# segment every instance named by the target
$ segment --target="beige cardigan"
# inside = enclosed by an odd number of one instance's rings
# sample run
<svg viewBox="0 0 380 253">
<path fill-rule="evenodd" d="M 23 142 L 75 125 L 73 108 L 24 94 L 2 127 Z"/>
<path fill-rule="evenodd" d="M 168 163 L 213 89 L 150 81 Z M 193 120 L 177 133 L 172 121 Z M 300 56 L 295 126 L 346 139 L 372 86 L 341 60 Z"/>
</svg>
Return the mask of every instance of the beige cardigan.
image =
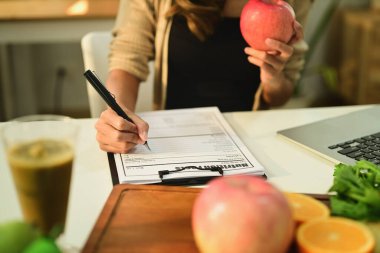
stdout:
<svg viewBox="0 0 380 253">
<path fill-rule="evenodd" d="M 148 65 L 148 61 L 154 60 L 154 109 L 164 109 L 166 98 L 166 94 L 168 70 L 167 57 L 168 59 L 168 41 L 171 24 L 171 20 L 164 16 L 172 4 L 172 0 L 121 0 L 113 33 L 114 38 L 110 46 L 109 63 L 109 71 L 115 69 L 121 69 L 133 75 L 144 82 L 149 74 Z M 304 65 L 304 55 L 308 48 L 306 43 L 303 40 L 296 43 L 294 53 L 285 67 L 284 72 L 287 78 L 295 83 L 300 77 L 300 71 Z M 297 20 L 304 26 L 306 19 L 312 0 L 288 0 L 295 10 Z M 262 86 L 260 86 L 256 93 L 253 108 L 255 110 L 260 109 Z"/>
</svg>

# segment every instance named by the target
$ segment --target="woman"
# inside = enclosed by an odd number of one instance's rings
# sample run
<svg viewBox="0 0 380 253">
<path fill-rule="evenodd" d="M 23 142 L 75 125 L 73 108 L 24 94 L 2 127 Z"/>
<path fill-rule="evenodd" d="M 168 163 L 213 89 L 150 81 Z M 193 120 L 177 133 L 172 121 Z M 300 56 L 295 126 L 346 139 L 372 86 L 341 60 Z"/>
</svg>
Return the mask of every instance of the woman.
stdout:
<svg viewBox="0 0 380 253">
<path fill-rule="evenodd" d="M 109 57 L 109 75 L 107 81 L 107 87 L 135 124 L 130 123 L 118 116 L 110 109 L 104 110 L 96 124 L 97 138 L 101 150 L 117 153 L 126 153 L 137 144 L 143 144 L 147 139 L 149 125 L 133 113 L 137 98 L 140 81 L 145 80 L 148 74 L 148 61 L 155 60 L 154 97 L 154 109 L 165 109 L 207 106 L 218 106 L 221 111 L 234 111 L 253 110 L 284 104 L 291 96 L 295 82 L 299 79 L 299 73 L 303 66 L 303 56 L 308 47 L 303 39 L 302 24 L 304 24 L 312 0 L 288 0 L 296 12 L 295 32 L 291 41 L 287 44 L 268 38 L 266 43 L 272 50 L 265 52 L 248 47 L 241 35 L 239 27 L 239 16 L 247 0 L 121 0 L 115 27 L 113 32 L 114 36 Z"/>
</svg>

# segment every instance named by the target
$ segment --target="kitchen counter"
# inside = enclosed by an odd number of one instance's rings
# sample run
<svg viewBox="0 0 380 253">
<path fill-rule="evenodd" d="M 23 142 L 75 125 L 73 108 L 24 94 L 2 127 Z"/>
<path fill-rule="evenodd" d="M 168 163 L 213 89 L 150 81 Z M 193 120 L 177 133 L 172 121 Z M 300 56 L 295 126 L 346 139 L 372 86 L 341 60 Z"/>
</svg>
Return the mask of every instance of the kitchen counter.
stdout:
<svg viewBox="0 0 380 253">
<path fill-rule="evenodd" d="M 0 3 L 0 21 L 10 21 L 33 20 L 60 19 L 80 19 L 103 18 L 113 18 L 116 16 L 119 0 L 2 0 Z"/>
</svg>

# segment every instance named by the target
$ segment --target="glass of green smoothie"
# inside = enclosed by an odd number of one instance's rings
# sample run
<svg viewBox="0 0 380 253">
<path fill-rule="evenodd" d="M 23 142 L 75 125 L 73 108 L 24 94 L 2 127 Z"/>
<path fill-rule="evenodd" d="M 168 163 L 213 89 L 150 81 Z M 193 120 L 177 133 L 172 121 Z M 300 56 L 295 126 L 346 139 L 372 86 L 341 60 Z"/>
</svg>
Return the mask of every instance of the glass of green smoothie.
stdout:
<svg viewBox="0 0 380 253">
<path fill-rule="evenodd" d="M 25 220 L 39 227 L 43 233 L 48 234 L 54 229 L 59 229 L 63 232 L 65 223 L 69 196 L 71 176 L 75 150 L 74 151 L 76 137 L 78 132 L 78 127 L 73 119 L 64 116 L 54 115 L 31 115 L 18 118 L 6 123 L 1 130 L 2 139 L 7 154 L 6 155 L 12 174 L 19 201 Z"/>
</svg>

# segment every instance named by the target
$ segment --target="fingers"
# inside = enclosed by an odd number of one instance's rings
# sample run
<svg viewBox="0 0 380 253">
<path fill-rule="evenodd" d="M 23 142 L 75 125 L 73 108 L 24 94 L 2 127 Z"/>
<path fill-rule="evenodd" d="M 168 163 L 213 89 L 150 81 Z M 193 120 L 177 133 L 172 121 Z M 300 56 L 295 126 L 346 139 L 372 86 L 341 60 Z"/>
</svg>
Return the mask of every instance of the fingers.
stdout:
<svg viewBox="0 0 380 253">
<path fill-rule="evenodd" d="M 266 67 L 266 65 L 268 65 L 276 71 L 282 71 L 284 66 L 284 62 L 279 59 L 268 54 L 264 52 L 262 53 L 264 54 L 253 55 L 252 57 L 252 55 L 248 57 L 248 61 L 253 64 L 261 68 Z"/>
<path fill-rule="evenodd" d="M 133 122 L 133 123 L 136 127 L 136 132 L 139 136 L 144 142 L 147 141 L 148 137 L 148 135 L 149 125 L 137 115 L 124 106 L 121 106 L 122 108 Z"/>
<path fill-rule="evenodd" d="M 147 133 L 149 128 L 148 124 L 139 117 L 130 111 L 127 112 L 127 115 L 135 122 L 133 123 L 126 120 L 119 116 L 111 109 L 106 109 L 101 115 L 99 119 L 96 123 L 95 127 L 97 131 L 97 140 L 101 149 L 108 152 L 121 153 L 128 153 L 135 145 L 140 144 L 144 144 L 147 139 Z"/>
<path fill-rule="evenodd" d="M 256 50 L 252 48 L 245 48 L 245 51 L 248 55 L 248 61 L 253 64 L 259 67 L 263 70 L 263 68 L 267 68 L 272 70 L 276 72 L 281 72 L 284 68 L 286 61 L 287 63 L 288 57 L 284 57 L 279 54 L 273 54 L 268 52 L 260 51 Z"/>
<path fill-rule="evenodd" d="M 294 51 L 293 47 L 284 43 L 280 41 L 268 38 L 265 42 L 271 48 L 270 52 L 273 51 L 274 51 L 278 52 L 278 56 L 284 61 L 286 61 L 293 55 L 293 51 Z"/>
<path fill-rule="evenodd" d="M 121 131 L 126 131 L 130 132 L 137 133 L 137 127 L 134 123 L 129 122 L 116 114 L 116 112 L 109 108 L 107 110 L 103 111 L 101 115 L 100 116 L 99 121 L 106 124 L 111 126 L 115 129 Z"/>
<path fill-rule="evenodd" d="M 146 140 L 147 142 L 148 136 L 149 125 L 137 115 L 133 113 L 129 114 L 129 116 L 134 123 L 137 129 L 137 132 L 136 132 L 140 138 L 143 142 L 143 144 Z"/>
<path fill-rule="evenodd" d="M 267 39 L 266 43 L 271 50 L 265 51 L 260 51 L 249 47 L 245 48 L 245 52 L 248 56 L 248 61 L 256 66 L 260 67 L 261 75 L 261 82 L 269 82 L 276 77 L 281 74 L 285 67 L 285 66 L 289 59 L 293 54 L 294 50 L 292 46 L 276 40 L 272 39 Z"/>
<path fill-rule="evenodd" d="M 294 24 L 294 34 L 289 43 L 287 43 L 291 45 L 304 38 L 304 34 L 302 25 L 299 22 L 295 21 Z"/>
<path fill-rule="evenodd" d="M 99 144 L 99 147 L 103 150 L 108 152 L 119 153 L 128 153 L 131 149 L 135 147 L 137 143 L 132 141 L 134 137 L 132 136 L 138 136 L 134 134 L 130 134 L 131 139 L 131 142 L 127 141 L 115 141 L 111 139 L 106 135 L 100 132 L 98 132 L 96 138 Z M 126 137 L 124 138 L 128 139 L 130 138 Z"/>
</svg>

